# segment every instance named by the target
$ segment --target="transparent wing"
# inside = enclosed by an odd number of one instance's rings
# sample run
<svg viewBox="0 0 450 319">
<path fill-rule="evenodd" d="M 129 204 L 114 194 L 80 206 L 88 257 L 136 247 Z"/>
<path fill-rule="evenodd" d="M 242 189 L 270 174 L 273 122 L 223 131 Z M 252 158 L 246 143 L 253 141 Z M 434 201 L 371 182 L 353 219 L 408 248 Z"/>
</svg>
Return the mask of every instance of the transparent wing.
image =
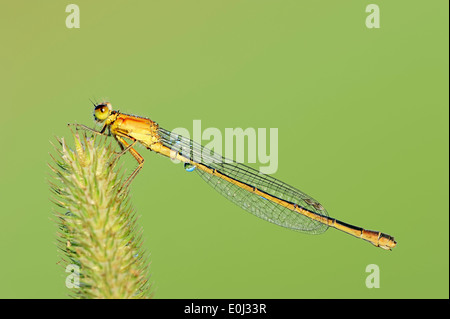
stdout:
<svg viewBox="0 0 450 319">
<path fill-rule="evenodd" d="M 292 203 L 317 214 L 328 217 L 328 213 L 316 200 L 299 190 L 268 175 L 263 174 L 256 170 L 243 164 L 224 158 L 190 139 L 163 129 L 159 128 L 162 144 L 176 151 L 184 157 L 195 163 L 200 163 L 225 175 L 287 202 Z M 221 194 L 245 210 L 256 216 L 280 226 L 303 232 L 314 234 L 320 234 L 327 230 L 328 226 L 298 213 L 238 186 L 219 177 L 196 168 L 197 173 L 212 187 Z"/>
</svg>

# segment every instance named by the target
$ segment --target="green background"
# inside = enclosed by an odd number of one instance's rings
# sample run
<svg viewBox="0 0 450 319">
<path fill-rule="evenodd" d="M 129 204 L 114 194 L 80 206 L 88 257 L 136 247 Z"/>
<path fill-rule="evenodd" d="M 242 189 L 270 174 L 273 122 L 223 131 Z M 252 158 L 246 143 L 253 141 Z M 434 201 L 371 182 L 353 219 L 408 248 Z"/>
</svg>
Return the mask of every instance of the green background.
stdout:
<svg viewBox="0 0 450 319">
<path fill-rule="evenodd" d="M 93 126 L 91 99 L 107 100 L 123 112 L 149 117 L 168 129 L 184 127 L 192 131 L 192 120 L 201 119 L 203 128 L 279 128 L 279 167 L 274 176 L 317 198 L 335 219 L 394 235 L 399 244 L 392 252 L 385 251 L 333 229 L 320 236 L 297 233 L 274 225 L 248 214 L 215 192 L 196 175 L 187 173 L 166 159 L 139 148 L 147 162 L 132 186 L 132 201 L 144 230 L 145 246 L 151 254 L 151 276 L 156 298 L 448 298 L 449 248 L 448 157 L 448 1 L 376 1 L 381 11 L 381 29 L 368 29 L 365 25 L 367 1 L 193 1 L 76 1 L 81 10 L 81 29 L 66 29 L 65 1 L 2 1 L 0 13 L 0 96 L 2 143 L 1 151 L 0 298 L 66 298 L 65 274 L 59 266 L 55 242 L 56 228 L 51 219 L 51 195 L 47 182 L 50 172 L 47 166 L 55 135 L 72 139 L 66 124 L 75 122 Z M 366 289 L 366 265 L 375 264 L 380 267 L 380 289 Z M 127 155 L 123 162 L 130 172 L 136 165 Z"/>
</svg>

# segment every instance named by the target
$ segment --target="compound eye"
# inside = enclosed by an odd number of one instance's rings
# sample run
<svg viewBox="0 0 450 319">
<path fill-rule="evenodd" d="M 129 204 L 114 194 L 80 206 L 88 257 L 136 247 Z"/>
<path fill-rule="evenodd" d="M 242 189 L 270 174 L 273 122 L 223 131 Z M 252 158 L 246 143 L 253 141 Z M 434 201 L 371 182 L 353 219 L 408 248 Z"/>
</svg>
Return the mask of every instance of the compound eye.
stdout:
<svg viewBox="0 0 450 319">
<path fill-rule="evenodd" d="M 103 104 L 96 105 L 94 111 L 94 116 L 97 121 L 101 122 L 106 120 L 109 116 L 112 108 L 110 103 L 107 103 Z"/>
</svg>

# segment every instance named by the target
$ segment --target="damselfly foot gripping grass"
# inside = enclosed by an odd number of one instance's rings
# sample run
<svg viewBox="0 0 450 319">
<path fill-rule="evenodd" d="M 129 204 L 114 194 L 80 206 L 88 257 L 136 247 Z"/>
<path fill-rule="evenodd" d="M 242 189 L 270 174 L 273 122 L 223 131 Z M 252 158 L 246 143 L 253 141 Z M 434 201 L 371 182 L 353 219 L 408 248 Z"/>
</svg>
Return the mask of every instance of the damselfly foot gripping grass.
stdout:
<svg viewBox="0 0 450 319">
<path fill-rule="evenodd" d="M 380 248 L 390 250 L 396 246 L 396 242 L 392 236 L 376 231 L 368 230 L 345 223 L 330 217 L 324 207 L 311 197 L 297 189 L 245 165 L 217 155 L 211 155 L 213 152 L 188 138 L 173 133 L 160 127 L 157 123 L 147 118 L 125 114 L 112 110 L 111 103 L 101 103 L 94 106 L 94 117 L 96 121 L 103 124 L 103 128 L 98 132 L 84 125 L 74 124 L 76 127 L 91 131 L 97 134 L 112 136 L 116 139 L 122 150 L 121 154 L 128 152 L 137 160 L 138 166 L 126 181 L 126 186 L 130 183 L 143 166 L 144 158 L 134 149 L 134 145 L 138 142 L 150 150 L 176 160 L 183 162 L 187 171 L 195 171 L 211 186 L 224 196 L 245 210 L 261 218 L 278 225 L 298 231 L 314 234 L 324 233 L 330 226 L 346 233 L 365 240 Z M 186 153 L 179 150 L 190 150 Z M 125 138 L 131 141 L 127 142 Z"/>
</svg>

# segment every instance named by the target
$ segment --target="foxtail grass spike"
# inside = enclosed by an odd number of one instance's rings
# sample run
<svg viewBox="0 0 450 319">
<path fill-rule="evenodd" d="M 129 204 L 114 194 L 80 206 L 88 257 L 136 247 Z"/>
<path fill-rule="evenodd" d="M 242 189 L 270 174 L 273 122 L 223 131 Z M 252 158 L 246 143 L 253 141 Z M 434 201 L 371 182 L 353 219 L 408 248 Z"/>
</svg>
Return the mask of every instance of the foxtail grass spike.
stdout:
<svg viewBox="0 0 450 319">
<path fill-rule="evenodd" d="M 104 138 L 89 138 L 84 134 L 74 133 L 75 142 L 72 149 L 63 138 L 57 139 L 58 143 L 54 145 L 57 155 L 52 157 L 53 162 L 49 165 L 53 173 L 50 185 L 53 195 L 52 201 L 55 205 L 55 221 L 58 227 L 56 243 L 61 255 L 60 265 L 64 266 L 66 278 L 65 284 L 70 290 L 69 295 L 75 298 L 88 299 L 92 298 L 113 299 L 136 298 L 151 298 L 148 269 L 149 263 L 147 255 L 142 248 L 142 230 L 137 224 L 137 219 L 128 199 L 128 189 L 122 187 L 124 182 L 120 173 L 116 166 L 115 154 L 111 144 L 107 144 Z"/>
</svg>

